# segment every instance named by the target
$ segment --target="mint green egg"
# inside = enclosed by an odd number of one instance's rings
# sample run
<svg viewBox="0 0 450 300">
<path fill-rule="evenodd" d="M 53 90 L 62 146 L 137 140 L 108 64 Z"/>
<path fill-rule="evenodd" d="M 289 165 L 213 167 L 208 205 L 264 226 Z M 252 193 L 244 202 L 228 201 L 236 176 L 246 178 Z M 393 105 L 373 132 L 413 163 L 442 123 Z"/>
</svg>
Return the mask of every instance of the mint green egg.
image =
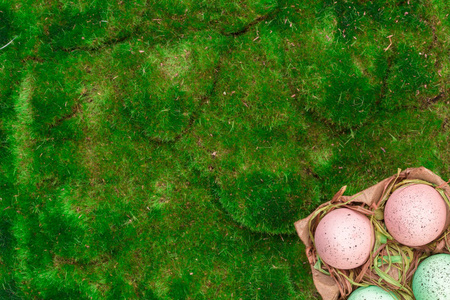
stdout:
<svg viewBox="0 0 450 300">
<path fill-rule="evenodd" d="M 384 290 L 381 288 L 377 286 L 369 286 L 367 287 L 361 287 L 352 292 L 348 299 L 349 300 L 397 300 L 397 297 L 393 294 Z"/>
<path fill-rule="evenodd" d="M 450 299 L 450 254 L 436 254 L 438 255 L 433 255 L 424 260 L 419 266 L 414 275 L 412 286 L 413 292 L 416 300 L 427 300 Z"/>
</svg>

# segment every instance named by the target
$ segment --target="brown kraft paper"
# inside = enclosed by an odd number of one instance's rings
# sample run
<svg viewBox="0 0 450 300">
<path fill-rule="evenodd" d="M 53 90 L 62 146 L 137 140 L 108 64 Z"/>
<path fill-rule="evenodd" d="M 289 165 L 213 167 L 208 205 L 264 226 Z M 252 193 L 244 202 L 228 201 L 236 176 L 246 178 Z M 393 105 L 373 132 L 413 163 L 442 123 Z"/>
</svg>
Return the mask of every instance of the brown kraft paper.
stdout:
<svg viewBox="0 0 450 300">
<path fill-rule="evenodd" d="M 320 205 L 316 210 L 329 204 L 336 201 L 344 202 L 349 199 L 353 198 L 352 204 L 365 204 L 369 207 L 374 208 L 378 206 L 382 196 L 388 184 L 397 178 L 406 179 L 420 179 L 437 185 L 444 190 L 447 195 L 450 195 L 450 188 L 448 184 L 437 175 L 424 167 L 417 168 L 409 168 L 401 172 L 383 180 L 376 184 L 352 196 L 342 196 L 345 186 L 334 196 L 332 200 Z M 298 221 L 294 224 L 297 232 L 300 238 L 305 245 L 308 259 L 310 264 L 311 270 L 313 277 L 314 283 L 323 300 L 334 300 L 341 299 L 340 289 L 332 277 L 322 273 L 314 268 L 312 253 L 308 251 L 313 245 L 309 231 L 308 224 L 314 212 L 306 218 Z M 446 243 L 450 242 L 450 237 L 439 242 L 432 253 L 437 253 L 448 252 L 445 248 Z"/>
</svg>

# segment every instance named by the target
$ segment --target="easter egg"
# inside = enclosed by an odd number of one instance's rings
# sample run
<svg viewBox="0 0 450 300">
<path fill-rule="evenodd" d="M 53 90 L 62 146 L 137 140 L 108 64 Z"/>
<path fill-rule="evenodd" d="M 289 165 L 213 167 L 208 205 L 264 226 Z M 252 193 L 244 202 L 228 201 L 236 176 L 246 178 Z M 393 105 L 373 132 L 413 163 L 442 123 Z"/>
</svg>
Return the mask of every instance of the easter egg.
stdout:
<svg viewBox="0 0 450 300">
<path fill-rule="evenodd" d="M 333 267 L 340 269 L 352 269 L 363 265 L 367 260 L 370 255 L 374 242 L 374 231 L 371 222 L 365 215 L 346 208 L 340 208 L 332 211 L 325 215 L 321 220 L 318 225 L 314 235 L 316 251 L 319 256 L 324 262 Z"/>
<path fill-rule="evenodd" d="M 413 292 L 416 300 L 437 300 L 439 299 L 444 300 L 450 299 L 450 254 L 438 254 L 429 257 L 420 264 L 414 275 L 412 285 Z"/>
<path fill-rule="evenodd" d="M 367 287 L 361 287 L 352 292 L 348 299 L 349 300 L 397 300 L 398 298 L 393 294 L 384 290 L 381 288 L 377 286 L 369 286 Z"/>
<path fill-rule="evenodd" d="M 384 214 L 385 225 L 392 237 L 400 243 L 410 247 L 426 245 L 438 238 L 445 229 L 447 222 L 447 205 L 442 197 L 433 187 L 423 184 L 416 184 L 400 188 L 392 193 L 386 203 Z"/>
</svg>

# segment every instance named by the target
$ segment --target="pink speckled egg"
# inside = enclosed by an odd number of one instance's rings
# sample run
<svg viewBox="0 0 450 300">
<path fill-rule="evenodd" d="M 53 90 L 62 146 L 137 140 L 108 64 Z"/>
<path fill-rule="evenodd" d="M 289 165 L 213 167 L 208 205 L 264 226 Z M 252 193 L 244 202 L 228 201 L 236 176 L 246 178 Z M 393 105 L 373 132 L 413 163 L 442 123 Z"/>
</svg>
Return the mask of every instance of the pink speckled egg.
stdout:
<svg viewBox="0 0 450 300">
<path fill-rule="evenodd" d="M 395 240 L 402 244 L 412 247 L 425 245 L 435 240 L 445 230 L 447 218 L 447 205 L 442 197 L 433 187 L 423 184 L 416 184 L 407 186 L 394 191 L 388 199 L 385 207 L 384 216 L 386 228 Z"/>
<path fill-rule="evenodd" d="M 362 214 L 346 208 L 341 208 L 332 211 L 326 215 L 319 223 L 314 236 L 317 253 L 322 260 L 331 266 L 340 269 L 352 269 L 362 265 L 367 261 L 374 243 L 374 231 L 370 220 Z"/>
</svg>

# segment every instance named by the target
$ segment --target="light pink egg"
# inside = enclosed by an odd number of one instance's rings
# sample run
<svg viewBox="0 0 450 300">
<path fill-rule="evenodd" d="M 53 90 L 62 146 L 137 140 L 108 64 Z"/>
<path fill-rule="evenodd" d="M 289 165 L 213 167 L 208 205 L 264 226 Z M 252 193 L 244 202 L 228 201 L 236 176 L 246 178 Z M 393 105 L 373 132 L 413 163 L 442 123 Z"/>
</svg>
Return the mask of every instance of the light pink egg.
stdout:
<svg viewBox="0 0 450 300">
<path fill-rule="evenodd" d="M 365 215 L 346 208 L 340 208 L 328 213 L 319 223 L 314 235 L 316 249 L 318 254 L 321 259 L 331 266 L 340 269 L 352 269 L 362 265 L 367 261 L 373 246 L 374 240 L 374 231 L 371 222 Z"/>
<path fill-rule="evenodd" d="M 385 207 L 384 216 L 386 227 L 390 234 L 400 243 L 412 247 L 425 245 L 435 240 L 444 230 L 446 226 L 447 216 L 447 205 L 442 197 L 433 187 L 423 184 L 414 184 L 397 190 L 392 193 L 387 202 Z"/>
</svg>

